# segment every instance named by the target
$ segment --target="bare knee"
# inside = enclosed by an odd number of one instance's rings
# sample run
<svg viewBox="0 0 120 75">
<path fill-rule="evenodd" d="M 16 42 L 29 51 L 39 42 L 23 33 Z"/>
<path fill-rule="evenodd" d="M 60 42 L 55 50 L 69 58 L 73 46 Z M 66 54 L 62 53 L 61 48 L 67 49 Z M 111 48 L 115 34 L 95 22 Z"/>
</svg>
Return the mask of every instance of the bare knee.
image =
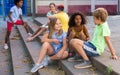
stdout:
<svg viewBox="0 0 120 75">
<path fill-rule="evenodd" d="M 78 40 L 79 39 L 71 39 L 69 44 L 72 45 L 76 44 Z"/>
<path fill-rule="evenodd" d="M 68 57 L 68 51 L 65 51 L 63 54 L 62 60 L 63 59 L 64 59 Z"/>
<path fill-rule="evenodd" d="M 47 42 L 45 42 L 44 41 L 43 46 L 48 47 L 51 45 Z"/>
<path fill-rule="evenodd" d="M 29 25 L 27 24 L 29 23 L 25 22 L 22 24 L 26 27 Z"/>
<path fill-rule="evenodd" d="M 70 41 L 70 45 L 73 47 L 77 45 L 81 45 L 82 46 L 83 45 L 83 41 L 79 39 L 73 39 Z"/>
</svg>

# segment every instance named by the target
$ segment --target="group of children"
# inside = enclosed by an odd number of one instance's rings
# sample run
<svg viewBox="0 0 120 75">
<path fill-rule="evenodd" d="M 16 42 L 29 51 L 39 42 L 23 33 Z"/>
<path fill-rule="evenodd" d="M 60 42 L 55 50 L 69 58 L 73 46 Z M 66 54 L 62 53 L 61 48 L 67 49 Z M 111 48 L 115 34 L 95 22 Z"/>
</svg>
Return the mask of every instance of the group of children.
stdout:
<svg viewBox="0 0 120 75">
<path fill-rule="evenodd" d="M 27 25 L 28 27 L 27 23 L 22 20 L 22 11 L 20 7 L 22 6 L 23 0 L 15 0 L 15 6 L 12 7 L 8 16 L 7 25 L 7 33 L 6 35 L 4 48 L 7 49 L 8 49 L 7 42 L 13 26 L 16 25 L 23 25 L 25 28 L 27 32 L 30 37 L 27 38 L 27 41 L 31 41 L 32 40 L 36 37 L 40 35 L 43 31 L 47 30 L 43 35 L 41 42 L 43 43 L 41 48 L 37 63 L 35 65 L 31 70 L 32 73 L 36 72 L 39 69 L 45 67 L 43 66 L 47 66 L 49 61 L 52 60 L 59 60 L 64 59 L 68 57 L 69 53 L 73 51 L 76 52 L 75 56 L 67 59 L 69 59 L 75 61 L 79 60 L 81 63 L 74 66 L 76 68 L 83 68 L 92 67 L 91 62 L 89 58 L 90 57 L 100 56 L 104 51 L 105 46 L 107 45 L 111 53 L 111 56 L 112 58 L 117 60 L 118 58 L 118 56 L 117 56 L 110 40 L 110 30 L 107 21 L 108 14 L 105 8 L 97 8 L 93 13 L 94 22 L 96 26 L 95 29 L 93 37 L 91 41 L 89 41 L 90 39 L 90 37 L 87 29 L 85 25 L 86 25 L 86 17 L 81 13 L 80 12 L 74 13 L 70 16 L 70 20 L 68 16 L 64 11 L 64 7 L 63 5 L 59 5 L 57 8 L 58 10 L 56 11 L 56 6 L 54 3 L 50 3 L 49 8 L 50 6 L 50 10 L 47 14 L 47 16 L 49 19 L 50 20 L 46 25 L 40 26 L 36 32 L 31 35 L 28 30 Z M 76 59 L 77 56 L 81 57 L 78 59 Z M 67 48 L 69 48 L 69 51 L 68 50 Z M 20 19 L 20 20 L 17 19 L 21 18 Z"/>
</svg>

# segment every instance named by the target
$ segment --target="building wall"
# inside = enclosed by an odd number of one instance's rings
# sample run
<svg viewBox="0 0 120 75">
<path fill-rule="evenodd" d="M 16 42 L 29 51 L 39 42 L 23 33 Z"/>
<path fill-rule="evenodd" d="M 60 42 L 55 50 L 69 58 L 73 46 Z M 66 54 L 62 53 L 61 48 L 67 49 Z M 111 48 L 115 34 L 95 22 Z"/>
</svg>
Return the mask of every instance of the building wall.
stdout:
<svg viewBox="0 0 120 75">
<path fill-rule="evenodd" d="M 36 14 L 41 14 L 42 15 L 46 14 L 49 10 L 49 6 L 48 8 L 49 3 L 54 2 L 56 5 L 61 4 L 67 5 L 67 8 L 64 9 L 68 9 L 64 11 L 66 11 L 70 14 L 76 12 L 76 11 L 80 11 L 87 15 L 89 15 L 91 12 L 91 3 L 92 5 L 91 0 L 67 0 L 67 3 L 63 2 L 66 0 L 36 0 Z M 94 8 L 103 7 L 107 9 L 109 14 L 117 14 L 117 8 L 118 0 L 95 0 L 95 6 L 93 7 L 96 7 Z"/>
</svg>

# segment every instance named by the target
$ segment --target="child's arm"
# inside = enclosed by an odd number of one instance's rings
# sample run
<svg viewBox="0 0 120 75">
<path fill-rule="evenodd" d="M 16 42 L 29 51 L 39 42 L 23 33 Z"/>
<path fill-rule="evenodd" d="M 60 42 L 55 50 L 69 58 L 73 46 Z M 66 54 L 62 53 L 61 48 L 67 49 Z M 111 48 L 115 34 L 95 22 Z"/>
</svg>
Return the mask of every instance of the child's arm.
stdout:
<svg viewBox="0 0 120 75">
<path fill-rule="evenodd" d="M 61 58 L 63 56 L 63 52 L 67 49 L 67 43 L 66 38 L 63 38 L 63 46 L 61 50 L 55 55 L 59 58 Z"/>
<path fill-rule="evenodd" d="M 12 14 L 12 12 L 9 12 L 8 16 L 12 23 L 12 25 L 14 25 L 14 21 L 13 21 L 11 16 Z"/>
<path fill-rule="evenodd" d="M 86 36 L 86 39 L 87 41 L 90 40 L 90 37 L 87 29 L 85 25 L 84 24 L 83 31 Z"/>
<path fill-rule="evenodd" d="M 117 60 L 118 58 L 112 45 L 111 40 L 110 42 L 110 37 L 108 36 L 106 36 L 104 37 L 108 47 L 111 53 L 112 58 Z"/>
<path fill-rule="evenodd" d="M 67 36 L 68 42 L 75 37 L 75 33 L 73 31 L 72 33 L 72 28 L 70 28 L 69 27 Z"/>
<path fill-rule="evenodd" d="M 51 18 L 56 18 L 56 16 L 54 15 L 50 16 L 48 16 L 49 20 Z"/>
<path fill-rule="evenodd" d="M 21 20 L 23 24 L 24 22 L 21 14 L 20 17 Z"/>
<path fill-rule="evenodd" d="M 41 42 L 53 42 L 57 44 L 60 42 L 56 39 L 49 39 L 48 36 L 49 33 L 48 32 L 44 34 L 41 40 Z"/>
</svg>

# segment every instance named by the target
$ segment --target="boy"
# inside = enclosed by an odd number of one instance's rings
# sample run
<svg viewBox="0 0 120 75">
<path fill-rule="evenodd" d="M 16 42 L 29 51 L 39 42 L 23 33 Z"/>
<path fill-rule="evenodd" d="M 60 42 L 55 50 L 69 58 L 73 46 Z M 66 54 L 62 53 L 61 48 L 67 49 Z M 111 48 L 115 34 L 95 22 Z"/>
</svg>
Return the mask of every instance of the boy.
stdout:
<svg viewBox="0 0 120 75">
<path fill-rule="evenodd" d="M 70 41 L 70 45 L 73 46 L 78 53 L 78 54 L 82 56 L 84 62 L 80 64 L 75 65 L 74 67 L 77 68 L 85 68 L 90 67 L 92 66 L 90 61 L 88 57 L 97 56 L 101 55 L 104 51 L 106 45 L 106 43 L 111 53 L 111 56 L 112 58 L 117 60 L 118 58 L 116 55 L 115 51 L 110 40 L 110 30 L 108 25 L 106 21 L 108 16 L 108 14 L 106 10 L 107 9 L 101 8 L 96 9 L 93 13 L 94 18 L 94 22 L 96 26 L 92 41 L 90 42 L 85 42 L 81 40 L 77 39 L 73 39 Z"/>
<path fill-rule="evenodd" d="M 23 0 L 15 0 L 14 3 L 15 1 L 15 6 L 13 6 L 10 10 L 9 15 L 8 13 L 7 26 L 7 31 L 5 39 L 4 49 L 8 49 L 8 44 L 7 46 L 8 41 L 12 28 L 14 25 L 14 24 L 17 25 L 23 25 L 26 30 L 26 33 L 27 31 L 28 35 L 31 35 L 28 30 L 28 26 L 27 22 L 24 22 L 22 18 L 22 9 L 21 9 L 23 2 Z"/>
</svg>

